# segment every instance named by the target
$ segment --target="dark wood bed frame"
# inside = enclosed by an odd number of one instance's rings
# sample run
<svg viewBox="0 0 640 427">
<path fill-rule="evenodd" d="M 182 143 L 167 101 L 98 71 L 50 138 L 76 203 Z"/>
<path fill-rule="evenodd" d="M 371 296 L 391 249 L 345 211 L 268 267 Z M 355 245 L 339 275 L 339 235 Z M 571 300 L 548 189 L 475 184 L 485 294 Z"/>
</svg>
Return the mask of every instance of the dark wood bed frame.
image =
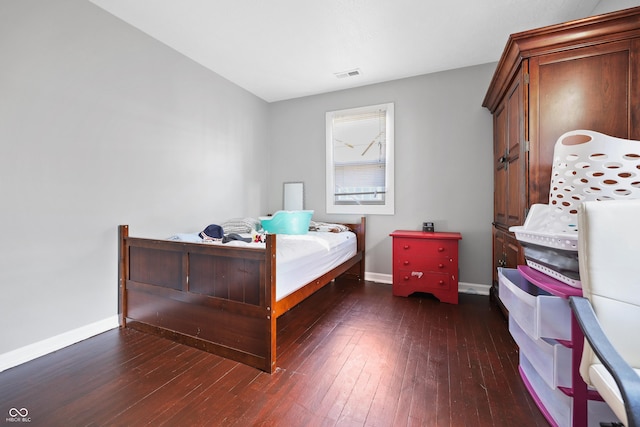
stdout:
<svg viewBox="0 0 640 427">
<path fill-rule="evenodd" d="M 276 321 L 278 317 L 339 276 L 348 275 L 364 281 L 365 251 L 365 217 L 357 224 L 347 224 L 357 236 L 357 252 L 355 256 L 281 300 L 276 302 L 276 235 L 267 235 L 266 249 L 181 242 L 130 237 L 127 224 L 119 226 L 119 305 L 120 325 L 155 334 L 249 365 L 270 373 L 276 369 Z"/>
</svg>

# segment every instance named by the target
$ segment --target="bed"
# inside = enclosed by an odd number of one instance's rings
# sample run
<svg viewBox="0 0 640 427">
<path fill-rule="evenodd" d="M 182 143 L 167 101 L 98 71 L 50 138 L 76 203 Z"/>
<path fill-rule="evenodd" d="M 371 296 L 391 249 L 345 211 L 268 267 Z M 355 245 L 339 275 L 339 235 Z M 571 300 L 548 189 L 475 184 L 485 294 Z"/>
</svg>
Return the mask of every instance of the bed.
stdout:
<svg viewBox="0 0 640 427">
<path fill-rule="evenodd" d="M 285 280 L 277 274 L 278 266 L 284 271 L 288 268 L 284 261 L 279 262 L 277 254 L 283 259 L 283 251 L 298 253 L 301 246 L 286 249 L 284 235 L 267 234 L 264 245 L 208 244 L 130 237 L 128 225 L 119 225 L 119 307 L 120 325 L 165 337 L 254 367 L 270 373 L 276 369 L 276 320 L 307 297 L 340 276 L 364 280 L 365 252 L 365 217 L 357 224 L 346 224 L 353 233 L 347 233 L 355 238 L 355 250 L 337 265 L 308 280 L 295 290 L 281 290 L 276 282 Z M 297 236 L 297 240 L 304 240 L 304 236 Z M 293 264 L 304 263 L 300 259 Z M 278 245 L 284 246 L 279 252 Z"/>
</svg>

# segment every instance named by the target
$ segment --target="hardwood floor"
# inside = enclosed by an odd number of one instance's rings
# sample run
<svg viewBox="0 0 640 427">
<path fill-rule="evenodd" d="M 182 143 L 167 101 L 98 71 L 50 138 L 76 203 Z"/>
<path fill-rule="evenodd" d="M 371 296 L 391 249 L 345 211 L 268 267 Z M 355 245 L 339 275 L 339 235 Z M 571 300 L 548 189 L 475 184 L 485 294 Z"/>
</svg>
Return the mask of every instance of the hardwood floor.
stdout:
<svg viewBox="0 0 640 427">
<path fill-rule="evenodd" d="M 508 332 L 506 320 L 488 297 L 461 294 L 459 305 L 445 304 L 428 295 L 393 298 L 389 284 L 339 282 L 326 287 L 278 320 L 278 369 L 273 375 L 167 340 L 131 330 L 113 330 L 46 356 L 0 373 L 0 423 L 6 419 L 6 425 L 19 425 L 8 421 L 10 408 L 27 408 L 31 426 L 138 425 L 168 426 L 252 426 L 547 426 L 546 422 L 525 389 L 517 371 L 518 359 L 517 349 Z"/>
</svg>

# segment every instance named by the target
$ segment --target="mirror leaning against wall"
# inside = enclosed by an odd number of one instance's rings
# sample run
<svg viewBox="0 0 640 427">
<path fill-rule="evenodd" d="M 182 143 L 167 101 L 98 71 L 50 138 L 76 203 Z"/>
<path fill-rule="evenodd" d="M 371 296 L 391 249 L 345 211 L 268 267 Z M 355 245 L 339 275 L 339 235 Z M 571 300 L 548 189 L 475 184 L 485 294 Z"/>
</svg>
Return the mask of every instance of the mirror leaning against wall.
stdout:
<svg viewBox="0 0 640 427">
<path fill-rule="evenodd" d="M 304 210 L 304 182 L 284 182 L 283 185 L 283 210 Z"/>
</svg>

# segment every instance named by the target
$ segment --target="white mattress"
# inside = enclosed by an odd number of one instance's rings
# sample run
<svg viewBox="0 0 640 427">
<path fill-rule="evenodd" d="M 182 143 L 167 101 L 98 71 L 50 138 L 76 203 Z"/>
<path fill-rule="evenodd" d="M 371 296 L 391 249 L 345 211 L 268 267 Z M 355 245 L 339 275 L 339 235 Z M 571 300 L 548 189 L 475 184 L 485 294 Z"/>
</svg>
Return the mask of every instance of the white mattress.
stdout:
<svg viewBox="0 0 640 427">
<path fill-rule="evenodd" d="M 276 234 L 276 300 L 281 300 L 306 284 L 317 278 L 346 261 L 355 255 L 357 251 L 357 242 L 356 235 L 352 232 L 310 232 L 304 235 L 292 235 Z M 174 240 L 203 243 L 196 233 L 186 233 L 172 236 L 169 240 Z M 228 246 L 265 247 L 265 243 L 247 243 L 240 241 L 233 241 L 223 244 L 219 242 L 210 242 L 205 244 L 212 244 Z"/>
<path fill-rule="evenodd" d="M 329 232 L 310 232 L 304 235 L 286 235 L 278 234 L 276 244 L 276 300 L 282 299 L 308 283 L 353 257 L 357 251 L 356 235 L 352 232 L 333 233 Z"/>
</svg>

